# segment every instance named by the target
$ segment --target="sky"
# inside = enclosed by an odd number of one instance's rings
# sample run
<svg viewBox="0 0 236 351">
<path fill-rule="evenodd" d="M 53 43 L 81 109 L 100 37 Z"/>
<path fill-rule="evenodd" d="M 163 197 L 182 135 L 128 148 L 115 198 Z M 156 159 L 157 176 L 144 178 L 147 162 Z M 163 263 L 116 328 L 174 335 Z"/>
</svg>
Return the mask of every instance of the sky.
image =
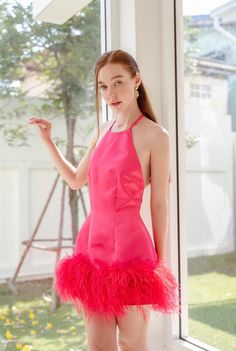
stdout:
<svg viewBox="0 0 236 351">
<path fill-rule="evenodd" d="M 32 2 L 34 1 L 30 0 L 17 0 L 17 2 L 21 4 L 23 6 L 27 6 Z"/>
<path fill-rule="evenodd" d="M 230 2 L 227 0 L 183 0 L 183 14 L 186 15 L 193 15 L 208 14 L 211 10 L 228 2 Z M 31 0 L 18 0 L 18 2 L 25 6 L 26 6 L 33 1 Z M 161 0 L 164 1 L 166 0 Z"/>
<path fill-rule="evenodd" d="M 186 15 L 192 15 L 209 14 L 209 12 L 215 8 L 227 3 L 228 2 L 230 2 L 227 0 L 183 0 L 183 14 Z"/>
</svg>

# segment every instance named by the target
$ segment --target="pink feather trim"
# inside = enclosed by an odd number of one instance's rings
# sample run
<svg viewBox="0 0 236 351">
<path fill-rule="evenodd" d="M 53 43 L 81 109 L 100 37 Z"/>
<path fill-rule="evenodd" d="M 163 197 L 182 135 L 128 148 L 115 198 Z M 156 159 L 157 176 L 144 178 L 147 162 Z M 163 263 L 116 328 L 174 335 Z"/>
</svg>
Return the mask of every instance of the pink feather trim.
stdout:
<svg viewBox="0 0 236 351">
<path fill-rule="evenodd" d="M 126 262 L 116 262 L 110 265 L 103 264 L 99 269 L 92 263 L 87 256 L 78 253 L 70 256 L 66 256 L 59 261 L 55 269 L 55 282 L 54 286 L 58 294 L 61 298 L 63 302 L 71 301 L 79 312 L 82 308 L 88 316 L 98 312 L 106 318 L 112 315 L 125 316 L 125 309 L 127 305 L 136 305 L 144 317 L 145 312 L 142 305 L 150 305 L 152 310 L 164 313 L 169 313 L 176 312 L 180 314 L 180 301 L 179 296 L 180 289 L 173 273 L 167 264 L 161 260 L 157 262 L 147 261 L 141 261 L 137 258 Z"/>
</svg>

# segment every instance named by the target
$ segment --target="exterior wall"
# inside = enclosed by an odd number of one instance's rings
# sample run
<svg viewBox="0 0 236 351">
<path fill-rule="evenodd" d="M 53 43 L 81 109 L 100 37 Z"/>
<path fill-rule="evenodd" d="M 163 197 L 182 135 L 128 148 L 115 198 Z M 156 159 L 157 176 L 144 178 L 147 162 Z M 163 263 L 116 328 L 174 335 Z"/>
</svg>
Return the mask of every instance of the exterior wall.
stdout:
<svg viewBox="0 0 236 351">
<path fill-rule="evenodd" d="M 185 77 L 185 112 L 186 132 L 192 137 L 198 137 L 198 142 L 190 148 L 186 148 L 186 160 L 187 212 L 188 224 L 187 228 L 188 232 L 188 256 L 194 256 L 220 253 L 232 251 L 234 246 L 233 215 L 232 216 L 233 206 L 233 135 L 231 125 L 231 116 L 227 114 L 227 104 L 228 84 L 228 80 L 202 76 L 194 76 L 194 78 L 190 77 Z M 193 84 L 200 86 L 208 86 L 210 91 L 206 94 L 205 90 L 193 89 Z M 197 96 L 199 92 L 201 96 L 201 99 Z"/>
<path fill-rule="evenodd" d="M 25 247 L 21 244 L 23 240 L 29 240 L 32 234 L 43 208 L 57 174 L 51 161 L 50 156 L 45 146 L 38 133 L 36 126 L 29 126 L 29 130 L 32 134 L 29 138 L 30 147 L 12 147 L 8 146 L 1 132 L 0 143 L 0 229 L 0 280 L 12 277 Z M 22 267 L 19 273 L 19 279 L 35 275 L 40 276 L 50 275 L 51 276 L 55 260 L 55 253 L 51 252 L 34 249 L 30 249 Z M 60 178 L 56 189 L 37 234 L 35 239 L 48 239 L 57 238 L 59 229 L 60 205 L 62 178 Z M 65 122 L 61 119 L 53 119 L 52 135 L 65 139 Z M 67 195 L 65 205 L 64 228 L 64 236 L 71 237 L 71 225 L 70 214 Z M 81 205 L 79 206 L 79 224 L 81 225 L 85 219 Z M 89 210 L 88 191 L 85 185 L 83 191 L 85 198 L 88 212 Z M 41 244 L 48 246 L 54 245 L 53 242 L 45 242 Z M 61 254 L 69 253 L 72 249 L 64 249 Z M 29 116 L 20 119 L 27 124 Z M 59 149 L 64 153 L 63 146 Z M 65 240 L 64 244 L 71 243 Z"/>
</svg>

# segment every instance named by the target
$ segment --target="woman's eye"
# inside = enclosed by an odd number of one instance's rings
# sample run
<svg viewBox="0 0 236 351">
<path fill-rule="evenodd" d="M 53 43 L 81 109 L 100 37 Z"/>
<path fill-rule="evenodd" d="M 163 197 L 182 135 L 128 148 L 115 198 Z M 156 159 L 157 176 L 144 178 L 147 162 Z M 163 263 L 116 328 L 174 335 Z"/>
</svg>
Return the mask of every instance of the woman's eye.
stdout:
<svg viewBox="0 0 236 351">
<path fill-rule="evenodd" d="M 106 88 L 106 86 L 100 85 L 99 88 L 100 89 L 102 90 Z M 120 84 L 123 82 L 121 81 L 117 81 L 116 83 L 115 81 L 115 86 L 116 84 Z"/>
</svg>

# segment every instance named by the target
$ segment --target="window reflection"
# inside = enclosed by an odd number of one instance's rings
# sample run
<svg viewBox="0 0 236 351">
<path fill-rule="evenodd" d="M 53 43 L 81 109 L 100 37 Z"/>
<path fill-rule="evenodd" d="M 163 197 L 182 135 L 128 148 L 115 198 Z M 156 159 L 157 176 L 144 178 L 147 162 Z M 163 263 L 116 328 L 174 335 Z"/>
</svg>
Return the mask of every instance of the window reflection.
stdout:
<svg viewBox="0 0 236 351">
<path fill-rule="evenodd" d="M 184 36 L 184 78 L 186 161 L 186 177 L 188 246 L 189 336 L 199 341 L 215 347 L 221 350 L 236 350 L 236 238 L 234 221 L 235 185 L 235 161 L 236 105 L 236 1 L 205 1 L 202 5 L 199 1 L 185 0 L 183 4 Z"/>
</svg>

